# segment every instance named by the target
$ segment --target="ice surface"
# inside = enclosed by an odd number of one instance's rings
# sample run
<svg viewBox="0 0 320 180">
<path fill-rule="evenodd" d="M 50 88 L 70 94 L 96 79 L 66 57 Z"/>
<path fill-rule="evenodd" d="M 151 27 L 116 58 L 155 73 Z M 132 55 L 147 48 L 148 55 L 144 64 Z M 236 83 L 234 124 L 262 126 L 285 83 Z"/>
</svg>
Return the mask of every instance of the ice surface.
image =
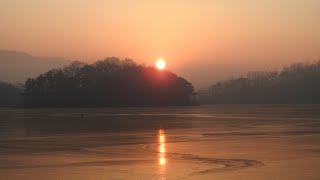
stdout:
<svg viewBox="0 0 320 180">
<path fill-rule="evenodd" d="M 116 180 L 125 179 L 220 179 L 252 179 L 256 180 L 285 179 L 320 179 L 320 106 L 312 105 L 295 106 L 277 105 L 222 105 L 220 106 L 172 107 L 164 108 L 121 108 L 77 109 L 0 109 L 0 179 L 112 179 Z"/>
</svg>

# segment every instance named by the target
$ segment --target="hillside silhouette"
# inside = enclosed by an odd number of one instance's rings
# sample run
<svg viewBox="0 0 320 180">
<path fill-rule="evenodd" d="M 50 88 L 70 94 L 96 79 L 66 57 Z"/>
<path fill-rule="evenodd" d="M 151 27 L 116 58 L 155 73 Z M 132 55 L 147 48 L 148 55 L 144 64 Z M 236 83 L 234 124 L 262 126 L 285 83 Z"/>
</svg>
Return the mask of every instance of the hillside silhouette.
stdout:
<svg viewBox="0 0 320 180">
<path fill-rule="evenodd" d="M 243 76 L 234 79 L 218 82 L 205 91 L 201 91 L 199 94 L 200 101 L 203 103 L 222 104 L 220 103 L 251 104 L 300 104 L 298 103 L 309 104 L 320 103 L 320 60 L 312 63 L 298 63 L 285 67 L 281 71 L 258 72 L 250 72 Z"/>
<path fill-rule="evenodd" d="M 20 89 L 17 87 L 11 84 L 6 82 L 0 81 L 0 107 L 7 107 L 16 105 L 16 101 L 20 92 Z"/>
<path fill-rule="evenodd" d="M 104 60 L 98 61 L 92 64 L 88 64 L 76 61 L 63 68 L 53 69 L 35 78 L 29 78 L 24 85 L 22 105 L 30 107 L 93 107 L 124 106 L 155 106 L 178 105 L 189 105 L 194 104 L 195 98 L 194 88 L 187 80 L 168 71 L 161 71 L 149 66 L 140 65 L 129 59 L 121 59 L 112 57 Z"/>
<path fill-rule="evenodd" d="M 23 82 L 29 77 L 33 78 L 53 68 L 61 67 L 69 64 L 71 62 L 63 58 L 55 57 L 39 57 L 33 56 L 27 53 L 16 51 L 0 50 L 0 80 L 10 82 Z"/>
</svg>

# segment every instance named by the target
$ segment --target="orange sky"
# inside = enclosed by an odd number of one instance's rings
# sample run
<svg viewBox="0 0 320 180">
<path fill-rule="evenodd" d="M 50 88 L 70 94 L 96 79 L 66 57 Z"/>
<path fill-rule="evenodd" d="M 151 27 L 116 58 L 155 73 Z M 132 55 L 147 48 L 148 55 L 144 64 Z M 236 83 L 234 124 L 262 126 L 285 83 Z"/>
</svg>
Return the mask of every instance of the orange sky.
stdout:
<svg viewBox="0 0 320 180">
<path fill-rule="evenodd" d="M 142 63 L 152 64 L 159 56 L 167 59 L 169 68 L 188 77 L 194 76 L 205 77 L 205 72 L 217 71 L 222 77 L 232 74 L 227 72 L 237 72 L 268 67 L 272 68 L 293 62 L 320 59 L 320 0 L 192 0 L 164 0 L 160 1 L 144 0 L 44 0 L 0 0 L 0 49 L 24 51 L 37 56 L 57 56 L 88 61 L 100 59 L 107 56 L 130 57 Z M 230 67 L 224 71 L 216 68 Z"/>
</svg>

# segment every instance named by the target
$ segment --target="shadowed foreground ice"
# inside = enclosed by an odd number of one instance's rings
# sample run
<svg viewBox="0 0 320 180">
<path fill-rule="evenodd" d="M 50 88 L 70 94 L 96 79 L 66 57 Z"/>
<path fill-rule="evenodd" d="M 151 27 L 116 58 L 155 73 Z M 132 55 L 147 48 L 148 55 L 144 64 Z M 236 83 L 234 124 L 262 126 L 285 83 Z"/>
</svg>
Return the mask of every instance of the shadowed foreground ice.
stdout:
<svg viewBox="0 0 320 180">
<path fill-rule="evenodd" d="M 320 106 L 281 106 L 263 105 L 255 106 L 232 105 L 224 106 L 176 107 L 165 108 L 77 109 L 0 109 L 0 179 L 156 179 L 283 179 L 320 179 L 318 168 L 320 164 Z"/>
</svg>

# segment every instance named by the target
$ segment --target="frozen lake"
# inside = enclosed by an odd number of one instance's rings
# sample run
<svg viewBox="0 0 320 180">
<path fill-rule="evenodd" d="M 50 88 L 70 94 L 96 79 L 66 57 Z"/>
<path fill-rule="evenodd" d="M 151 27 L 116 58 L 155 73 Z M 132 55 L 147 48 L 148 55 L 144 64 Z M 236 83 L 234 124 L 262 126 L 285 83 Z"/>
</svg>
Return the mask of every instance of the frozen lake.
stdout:
<svg viewBox="0 0 320 180">
<path fill-rule="evenodd" d="M 179 179 L 200 179 L 208 180 L 217 179 L 225 180 L 244 179 L 265 180 L 276 179 L 283 180 L 320 179 L 320 106 L 312 105 L 298 105 L 294 106 L 280 105 L 221 105 L 213 106 L 150 108 L 107 108 L 85 109 L 0 109 L 0 179 L 64 179 L 68 180 L 87 179 L 109 179 L 113 180 L 132 179 L 164 180 Z"/>
</svg>

